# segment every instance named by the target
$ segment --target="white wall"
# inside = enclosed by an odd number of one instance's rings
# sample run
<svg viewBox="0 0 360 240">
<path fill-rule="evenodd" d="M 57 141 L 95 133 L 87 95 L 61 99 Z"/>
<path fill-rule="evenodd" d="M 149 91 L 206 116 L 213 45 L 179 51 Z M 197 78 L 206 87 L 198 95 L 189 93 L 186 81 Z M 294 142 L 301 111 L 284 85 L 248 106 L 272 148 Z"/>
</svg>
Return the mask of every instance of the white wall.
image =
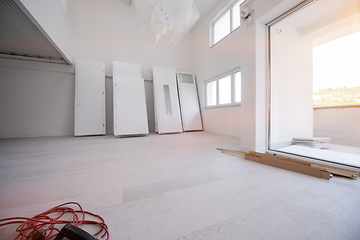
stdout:
<svg viewBox="0 0 360 240">
<path fill-rule="evenodd" d="M 193 72 L 193 62 L 191 57 L 192 51 L 192 39 L 190 35 L 184 38 L 176 44 L 165 45 L 159 44 L 150 49 L 140 30 L 142 27 L 139 21 L 134 8 L 122 1 L 116 0 L 99 1 L 95 0 L 78 0 L 68 2 L 68 15 L 73 25 L 73 32 L 72 51 L 73 59 L 80 59 L 84 60 L 105 62 L 106 66 L 106 76 L 112 76 L 112 61 L 135 63 L 142 65 L 142 69 L 143 79 L 152 80 L 152 65 L 161 65 L 175 67 L 179 70 Z"/>
<path fill-rule="evenodd" d="M 101 62 L 106 63 L 106 105 L 107 133 L 111 135 L 113 131 L 112 94 L 112 61 L 119 61 L 142 64 L 143 79 L 152 80 L 152 65 L 161 65 L 175 67 L 180 71 L 194 72 L 192 56 L 192 39 L 191 34 L 178 42 L 178 44 L 163 45 L 159 44 L 153 48 L 149 49 L 140 30 L 141 26 L 133 8 L 122 1 L 114 0 L 101 1 L 93 0 L 67 1 L 67 17 L 73 31 L 72 37 L 68 38 L 69 42 L 69 48 L 64 48 L 71 53 L 71 59 L 74 63 L 76 59 Z M 1 107 L 1 118 L 0 137 L 9 137 L 54 136 L 73 135 L 74 117 L 74 66 L 5 59 L 0 59 Z M 21 0 L 32 8 L 43 1 L 35 1 Z M 32 12 L 47 12 L 48 2 Z M 32 90 L 28 92 L 16 86 L 27 86 Z M 40 18 L 48 15 L 39 13 Z M 63 12 L 60 2 L 56 0 L 60 8 Z M 56 33 L 57 26 L 53 26 Z"/>
<path fill-rule="evenodd" d="M 266 61 L 266 45 L 267 41 L 265 24 L 300 2 L 302 0 L 286 0 L 254 1 L 252 6 L 255 12 L 253 16 L 255 20 L 253 24 L 243 24 L 236 30 L 212 47 L 209 46 L 209 29 L 211 20 L 231 1 L 225 0 L 219 3 L 208 16 L 199 26 L 194 33 L 194 63 L 202 109 L 204 125 L 204 130 L 211 132 L 236 136 L 241 138 L 240 149 L 246 151 L 250 150 L 265 151 L 266 147 L 266 78 L 267 74 Z M 234 107 L 210 109 L 204 109 L 204 81 L 238 66 L 240 66 L 242 71 L 242 102 L 240 107 Z M 230 124 L 223 124 L 225 122 Z"/>
<path fill-rule="evenodd" d="M 312 72 L 312 41 L 307 40 L 302 37 L 297 29 L 287 23 L 287 19 L 271 27 L 271 76 L 271 127 L 270 132 L 271 148 L 277 148 L 291 145 L 293 137 L 313 137 L 313 131 Z"/>
<path fill-rule="evenodd" d="M 330 143 L 345 145 L 351 145 L 360 147 L 360 107 L 355 108 L 353 107 L 346 108 L 334 108 L 314 109 L 314 136 L 319 137 L 330 137 L 331 139 Z"/>
<path fill-rule="evenodd" d="M 244 48 L 239 41 L 241 33 L 240 29 L 238 29 L 234 32 L 219 42 L 210 49 L 210 38 L 209 25 L 212 20 L 230 1 L 226 0 L 220 2 L 204 20 L 194 32 L 194 64 L 199 94 L 200 104 L 202 108 L 202 114 L 204 127 L 204 131 L 235 136 L 240 137 L 240 126 L 241 128 L 240 116 L 241 106 L 219 108 L 205 109 L 204 85 L 204 81 L 208 80 L 225 72 L 240 66 L 241 64 L 240 55 Z M 242 72 L 243 77 L 244 72 Z"/>
<path fill-rule="evenodd" d="M 24 69 L 17 69 L 5 67 L 0 67 L 0 138 L 9 137 L 51 136 L 68 135 L 72 135 L 74 131 L 74 74 L 49 71 L 44 71 Z"/>
</svg>

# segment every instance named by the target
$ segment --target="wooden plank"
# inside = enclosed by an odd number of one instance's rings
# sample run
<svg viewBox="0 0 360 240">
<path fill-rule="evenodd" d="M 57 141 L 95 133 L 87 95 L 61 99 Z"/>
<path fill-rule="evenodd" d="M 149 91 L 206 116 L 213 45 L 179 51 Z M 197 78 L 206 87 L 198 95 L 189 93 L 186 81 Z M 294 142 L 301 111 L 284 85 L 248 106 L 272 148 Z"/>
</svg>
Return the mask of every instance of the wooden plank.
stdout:
<svg viewBox="0 0 360 240">
<path fill-rule="evenodd" d="M 314 168 L 311 166 L 306 165 L 289 161 L 272 158 L 264 156 L 262 156 L 260 160 L 260 163 L 288 170 L 312 176 L 326 179 L 330 179 L 330 174 L 328 171 L 317 168 Z"/>
<path fill-rule="evenodd" d="M 251 152 L 247 153 L 241 151 L 219 148 L 216 149 L 224 153 L 228 153 L 238 155 L 245 156 L 245 159 L 284 169 L 285 169 L 325 179 L 329 179 L 334 175 L 342 176 L 350 178 L 357 178 L 359 175 L 359 173 L 348 171 L 332 169 L 324 168 L 325 167 L 312 166 L 310 162 L 307 162 L 299 160 L 282 157 L 250 151 Z"/>
<path fill-rule="evenodd" d="M 219 150 L 223 153 L 228 153 L 238 155 L 245 156 L 246 153 L 241 151 L 227 149 L 221 148 L 217 148 L 217 150 Z"/>
<path fill-rule="evenodd" d="M 258 153 L 259 152 L 250 151 L 249 154 L 251 155 L 258 156 L 262 156 L 269 157 L 281 160 L 288 161 L 292 162 L 306 165 L 311 166 L 311 163 L 309 162 L 293 159 L 277 156 L 272 155 L 268 154 Z"/>
<path fill-rule="evenodd" d="M 331 172 L 331 174 L 345 177 L 352 178 L 357 178 L 358 176 L 358 174 L 357 173 L 341 170 L 331 169 L 327 169 L 330 174 Z"/>
<path fill-rule="evenodd" d="M 249 154 L 245 154 L 245 159 L 257 162 L 260 162 L 261 157 L 257 156 L 254 156 Z"/>
</svg>

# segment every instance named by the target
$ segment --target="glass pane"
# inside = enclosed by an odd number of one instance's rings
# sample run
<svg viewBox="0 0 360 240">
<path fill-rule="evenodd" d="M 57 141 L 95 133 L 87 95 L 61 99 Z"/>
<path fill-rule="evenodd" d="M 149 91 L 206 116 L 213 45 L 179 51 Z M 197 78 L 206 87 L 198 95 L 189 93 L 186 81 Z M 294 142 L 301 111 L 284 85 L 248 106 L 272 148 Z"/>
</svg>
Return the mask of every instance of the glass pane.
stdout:
<svg viewBox="0 0 360 240">
<path fill-rule="evenodd" d="M 227 104 L 231 103 L 231 75 L 229 75 L 224 77 L 220 79 L 219 80 L 219 104 Z"/>
<path fill-rule="evenodd" d="M 167 115 L 172 115 L 171 101 L 170 96 L 169 85 L 164 85 L 164 94 L 165 98 L 166 112 Z"/>
<path fill-rule="evenodd" d="M 232 30 L 234 30 L 238 27 L 240 26 L 240 3 L 241 5 L 244 1 L 245 0 L 241 0 L 239 1 L 235 4 L 233 5 L 232 10 Z"/>
<path fill-rule="evenodd" d="M 355 33 L 327 42 L 313 48 L 313 106 L 317 107 L 328 106 L 360 105 L 360 49 L 360 31 Z"/>
<path fill-rule="evenodd" d="M 180 73 L 179 74 L 179 81 L 183 83 L 194 83 L 194 79 L 192 74 Z"/>
<path fill-rule="evenodd" d="M 235 82 L 234 86 L 235 84 L 234 88 L 235 87 L 234 91 L 235 97 L 235 102 L 241 102 L 241 71 L 235 73 L 235 79 L 234 84 Z"/>
<path fill-rule="evenodd" d="M 223 38 L 230 33 L 230 10 L 229 10 L 216 22 L 214 24 L 214 44 L 221 40 Z"/>
<path fill-rule="evenodd" d="M 207 106 L 212 106 L 216 105 L 217 100 L 217 96 L 216 94 L 217 90 L 216 81 L 211 81 L 213 82 L 208 82 L 206 88 L 206 95 L 207 99 L 206 100 Z"/>
</svg>

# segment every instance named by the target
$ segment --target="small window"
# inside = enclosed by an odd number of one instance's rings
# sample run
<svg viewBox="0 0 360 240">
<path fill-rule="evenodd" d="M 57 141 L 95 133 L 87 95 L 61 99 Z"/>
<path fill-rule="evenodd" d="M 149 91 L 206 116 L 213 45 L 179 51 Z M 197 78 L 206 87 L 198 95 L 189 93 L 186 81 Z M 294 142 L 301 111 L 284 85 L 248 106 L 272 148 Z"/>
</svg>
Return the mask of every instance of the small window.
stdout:
<svg viewBox="0 0 360 240">
<path fill-rule="evenodd" d="M 223 77 L 218 80 L 219 82 L 219 104 L 227 104 L 231 103 L 231 75 L 230 75 Z"/>
<path fill-rule="evenodd" d="M 232 31 L 234 30 L 240 26 L 240 6 L 244 1 L 245 0 L 241 0 L 237 2 L 233 5 L 232 10 Z"/>
<path fill-rule="evenodd" d="M 214 43 L 216 43 L 222 39 L 230 33 L 230 20 L 229 22 L 230 16 L 230 11 L 227 11 L 218 21 L 214 23 Z"/>
<path fill-rule="evenodd" d="M 216 17 L 214 19 L 211 23 L 210 25 L 211 31 L 211 46 L 215 44 L 228 35 L 240 26 L 240 5 L 246 0 L 233 0 L 227 7 L 223 9 L 221 13 Z"/>
<path fill-rule="evenodd" d="M 179 75 L 178 74 L 180 82 L 185 83 L 190 83 L 194 84 L 194 76 L 191 74 L 182 73 L 178 73 Z"/>
<path fill-rule="evenodd" d="M 206 93 L 207 99 L 206 101 L 207 105 L 208 106 L 215 106 L 217 103 L 217 81 L 211 81 L 206 84 L 206 89 L 207 95 Z"/>
<path fill-rule="evenodd" d="M 241 71 L 239 71 L 235 73 L 234 78 L 234 98 L 235 96 L 234 102 L 239 103 L 241 102 Z"/>
<path fill-rule="evenodd" d="M 165 99 L 166 111 L 167 115 L 172 115 L 172 111 L 171 102 L 170 94 L 169 85 L 164 85 L 164 95 Z"/>
<path fill-rule="evenodd" d="M 238 69 L 231 71 L 227 72 L 213 79 L 206 81 L 205 84 L 206 107 L 226 106 L 233 105 L 238 105 L 241 101 L 241 71 Z"/>
</svg>

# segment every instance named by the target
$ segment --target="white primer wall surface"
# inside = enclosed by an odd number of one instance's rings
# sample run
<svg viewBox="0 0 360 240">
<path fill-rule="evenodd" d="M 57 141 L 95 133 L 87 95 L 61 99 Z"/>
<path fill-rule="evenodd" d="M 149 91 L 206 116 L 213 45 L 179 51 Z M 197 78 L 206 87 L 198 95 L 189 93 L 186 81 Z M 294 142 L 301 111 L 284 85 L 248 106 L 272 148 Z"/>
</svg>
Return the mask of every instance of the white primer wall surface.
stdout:
<svg viewBox="0 0 360 240">
<path fill-rule="evenodd" d="M 106 130 L 107 134 L 113 134 L 112 94 L 112 62 L 117 61 L 137 63 L 141 64 L 144 79 L 152 81 L 152 67 L 154 63 L 165 66 L 176 66 L 180 71 L 193 72 L 192 45 L 192 34 L 186 36 L 176 44 L 165 45 L 159 44 L 150 50 L 142 36 L 141 27 L 134 9 L 123 1 L 113 0 L 105 1 L 96 1 L 78 0 L 76 1 L 67 1 L 67 19 L 74 31 L 72 37 L 68 38 L 57 28 L 64 28 L 57 23 L 52 27 L 63 39 L 67 39 L 72 62 L 79 59 L 104 62 L 106 71 Z M 2 86 L 7 85 L 1 91 L 7 91 L 11 94 L 2 94 L 2 108 L 17 113 L 7 117 L 0 129 L 0 136 L 55 136 L 74 135 L 74 105 L 75 67 L 71 66 L 9 59 L 0 59 L 0 68 L 7 68 L 6 74 L 1 74 L 0 81 L 11 78 L 14 84 L 7 82 L 1 82 Z M 21 96 L 18 98 L 26 100 L 26 106 L 31 106 L 27 111 L 23 111 L 25 105 L 15 104 L 13 96 Z M 24 95 L 22 89 L 14 87 L 15 81 L 17 85 L 27 86 L 31 83 L 32 94 L 28 93 Z M 41 1 L 35 1 L 23 0 L 36 7 Z M 145 85 L 146 90 L 152 88 L 152 82 Z M 59 1 L 56 0 L 60 11 L 64 11 Z M 52 0 L 44 4 L 56 4 Z M 48 109 L 51 109 L 51 117 L 48 116 Z M 34 9 L 41 12 L 42 7 Z M 41 104 L 37 99 L 42 96 Z M 50 13 L 42 13 L 43 17 Z M 57 97 L 55 105 L 53 97 Z M 154 118 L 153 114 L 148 119 Z M 151 98 L 151 94 L 146 94 Z"/>
<path fill-rule="evenodd" d="M 266 29 L 265 24 L 272 20 L 301 2 L 303 0 L 285 0 L 253 1 L 251 7 L 254 11 L 253 22 L 249 24 L 242 22 L 240 27 L 212 47 L 209 47 L 210 41 L 209 25 L 211 21 L 230 1 L 225 0 L 220 2 L 194 32 L 194 60 L 195 72 L 197 77 L 205 131 L 236 136 L 241 137 L 240 149 L 245 151 L 254 150 L 265 151 L 266 145 L 266 93 L 265 88 L 267 84 L 267 54 L 264 50 L 267 44 Z M 209 109 L 204 109 L 204 81 L 208 80 L 214 77 L 240 65 L 242 72 L 242 101 L 240 107 L 236 107 Z M 230 126 L 220 123 L 227 121 L 234 123 Z"/>
<path fill-rule="evenodd" d="M 330 143 L 345 145 L 360 146 L 360 107 L 354 108 L 350 107 L 348 108 L 338 108 L 318 109 L 314 109 L 314 136 L 319 137 L 330 137 L 331 139 Z"/>
<path fill-rule="evenodd" d="M 74 134 L 74 109 L 75 75 L 71 73 L 65 73 L 49 71 L 44 71 L 24 69 L 17 69 L 5 67 L 0 67 L 0 138 L 25 137 L 58 136 L 69 136 Z"/>
</svg>

